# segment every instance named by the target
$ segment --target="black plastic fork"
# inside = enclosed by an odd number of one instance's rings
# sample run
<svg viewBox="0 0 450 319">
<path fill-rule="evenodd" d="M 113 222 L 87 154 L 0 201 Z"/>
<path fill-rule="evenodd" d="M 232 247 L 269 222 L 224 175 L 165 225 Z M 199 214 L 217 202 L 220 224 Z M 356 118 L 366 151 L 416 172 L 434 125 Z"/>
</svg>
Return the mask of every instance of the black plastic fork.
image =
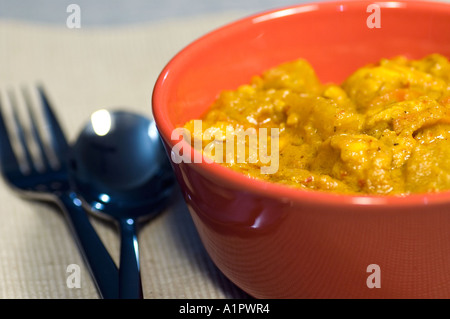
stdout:
<svg viewBox="0 0 450 319">
<path fill-rule="evenodd" d="M 69 145 L 48 100 L 42 86 L 38 86 L 38 94 L 41 104 L 43 117 L 46 123 L 45 127 L 49 130 L 49 143 L 44 142 L 28 91 L 23 90 L 25 104 L 31 125 L 27 132 L 19 119 L 15 95 L 10 93 L 8 97 L 11 104 L 13 121 L 18 140 L 22 150 L 22 156 L 16 155 L 6 123 L 0 104 L 0 168 L 5 181 L 21 195 L 29 199 L 51 201 L 59 205 L 65 213 L 70 228 L 73 233 L 81 253 L 88 267 L 101 298 L 110 299 L 119 298 L 118 269 L 89 220 L 88 215 L 81 206 L 81 201 L 73 191 L 70 184 L 67 160 Z M 35 143 L 39 159 L 31 154 L 29 143 Z M 25 133 L 30 131 L 32 139 Z"/>
</svg>

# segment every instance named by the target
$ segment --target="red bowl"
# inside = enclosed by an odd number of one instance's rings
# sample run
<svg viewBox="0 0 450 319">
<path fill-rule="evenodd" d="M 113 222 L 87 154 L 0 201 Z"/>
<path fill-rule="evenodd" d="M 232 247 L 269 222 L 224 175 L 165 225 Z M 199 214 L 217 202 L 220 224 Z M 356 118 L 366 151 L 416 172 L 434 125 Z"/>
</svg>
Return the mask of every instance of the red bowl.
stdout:
<svg viewBox="0 0 450 319">
<path fill-rule="evenodd" d="M 304 191 L 249 178 L 215 163 L 209 164 L 203 159 L 201 163 L 172 163 L 186 202 L 204 246 L 219 269 L 238 286 L 255 298 L 450 298 L 450 192 L 414 195 L 402 197 L 338 195 L 324 192 Z M 235 89 L 266 69 L 286 61 L 303 58 L 311 63 L 322 81 L 340 82 L 358 68 L 368 63 L 402 54 L 412 58 L 420 58 L 431 53 L 440 53 L 450 58 L 450 5 L 446 3 L 408 1 L 376 2 L 380 7 L 381 28 L 368 28 L 367 20 L 373 12 L 367 9 L 373 1 L 348 1 L 305 4 L 257 14 L 227 25 L 200 38 L 178 53 L 166 66 L 158 79 L 153 92 L 153 114 L 169 156 L 179 137 L 172 139 L 172 131 L 187 121 L 201 116 L 223 89 Z"/>
</svg>

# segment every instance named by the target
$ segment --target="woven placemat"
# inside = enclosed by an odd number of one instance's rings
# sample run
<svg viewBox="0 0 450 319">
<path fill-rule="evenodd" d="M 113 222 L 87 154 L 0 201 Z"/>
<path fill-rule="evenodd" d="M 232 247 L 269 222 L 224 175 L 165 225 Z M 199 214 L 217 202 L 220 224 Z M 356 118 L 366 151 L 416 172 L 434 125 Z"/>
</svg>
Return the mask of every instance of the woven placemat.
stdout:
<svg viewBox="0 0 450 319">
<path fill-rule="evenodd" d="M 138 112 L 151 117 L 151 100 L 152 90 L 157 77 L 170 58 L 191 41 L 219 26 L 243 16 L 239 11 L 147 24 L 105 28 L 90 28 L 70 29 L 65 26 L 35 24 L 13 21 L 0 21 L 0 89 L 34 84 L 37 80 L 44 84 L 69 139 L 74 140 L 92 112 L 101 108 L 122 109 Z M 50 204 L 28 201 L 19 197 L 0 179 L 0 298 L 99 298 L 96 289 L 61 213 L 58 208 Z M 174 196 L 173 204 L 154 220 L 141 226 L 139 234 L 142 278 L 145 298 L 244 298 L 248 296 L 223 276 L 209 258 L 201 243 L 179 190 Z M 119 260 L 119 235 L 114 223 L 92 218 L 93 223 L 115 261 Z M 68 272 L 67 267 L 73 264 L 80 266 L 81 288 L 69 288 L 67 284 Z"/>
</svg>

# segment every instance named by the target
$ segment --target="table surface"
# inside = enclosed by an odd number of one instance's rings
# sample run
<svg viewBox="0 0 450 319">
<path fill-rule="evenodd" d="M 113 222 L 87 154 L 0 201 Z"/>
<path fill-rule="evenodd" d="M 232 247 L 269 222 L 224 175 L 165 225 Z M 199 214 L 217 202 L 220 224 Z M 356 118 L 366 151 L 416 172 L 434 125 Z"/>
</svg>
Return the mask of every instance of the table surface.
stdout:
<svg viewBox="0 0 450 319">
<path fill-rule="evenodd" d="M 0 96 L 4 103 L 4 89 L 41 80 L 49 91 L 52 102 L 70 141 L 74 140 L 90 114 L 96 110 L 105 107 L 124 108 L 151 116 L 150 108 L 151 92 L 159 72 L 173 55 L 194 39 L 219 26 L 250 14 L 307 1 L 291 0 L 223 0 L 217 1 L 195 0 L 171 0 L 159 1 L 137 0 L 0 0 Z M 98 298 L 97 292 L 68 229 L 63 215 L 51 204 L 30 201 L 20 198 L 0 178 L 0 294 L 0 298 L 45 298 L 49 299 L 68 298 Z M 142 278 L 145 298 L 250 298 L 230 281 L 215 267 L 204 249 L 179 191 L 176 191 L 171 205 L 158 217 L 140 228 L 139 235 Z M 113 223 L 92 216 L 91 220 L 115 261 L 119 260 L 119 233 Z M 73 3 L 78 4 L 81 10 L 81 29 L 68 29 L 66 23 L 68 16 L 67 7 Z M 67 284 L 68 266 L 74 264 L 81 267 L 81 288 L 70 288 Z"/>
<path fill-rule="evenodd" d="M 29 21 L 57 24 L 64 23 L 67 16 L 66 9 L 69 4 L 78 4 L 82 11 L 82 17 L 83 27 L 94 26 L 114 26 L 138 23 L 153 22 L 170 19 L 192 17 L 230 11 L 238 11 L 244 13 L 254 13 L 274 8 L 297 4 L 308 1 L 302 0 L 216 0 L 211 1 L 205 0 L 167 0 L 163 1 L 141 0 L 62 0 L 58 1 L 50 0 L 0 0 L 0 18 L 11 18 Z"/>
</svg>

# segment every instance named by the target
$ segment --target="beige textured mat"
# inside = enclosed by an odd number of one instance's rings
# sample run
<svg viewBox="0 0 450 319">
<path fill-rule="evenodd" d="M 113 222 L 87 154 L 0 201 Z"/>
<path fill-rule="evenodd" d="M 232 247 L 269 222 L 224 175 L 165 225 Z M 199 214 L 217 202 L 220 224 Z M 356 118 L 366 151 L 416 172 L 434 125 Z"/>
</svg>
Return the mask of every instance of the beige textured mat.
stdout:
<svg viewBox="0 0 450 319">
<path fill-rule="evenodd" d="M 68 137 L 73 141 L 92 112 L 101 108 L 124 108 L 151 116 L 151 97 L 153 86 L 160 71 L 173 55 L 192 40 L 217 27 L 244 15 L 236 11 L 222 14 L 162 22 L 155 24 L 100 29 L 94 28 L 69 29 L 63 26 L 28 24 L 12 21 L 0 21 L 0 90 L 11 85 L 32 84 L 37 80 L 44 83 Z M 26 201 L 16 196 L 0 178 L 0 298 L 98 298 L 96 290 L 59 209 L 49 204 Z M 139 234 L 143 285 L 145 298 L 239 298 L 247 296 L 228 281 L 212 263 L 203 248 L 181 196 L 177 193 L 175 203 L 150 223 L 143 225 Z M 119 237 L 114 225 L 94 218 L 94 224 L 115 260 L 119 261 Z M 81 288 L 68 288 L 66 282 L 69 273 L 65 270 L 70 263 L 81 266 Z"/>
</svg>

